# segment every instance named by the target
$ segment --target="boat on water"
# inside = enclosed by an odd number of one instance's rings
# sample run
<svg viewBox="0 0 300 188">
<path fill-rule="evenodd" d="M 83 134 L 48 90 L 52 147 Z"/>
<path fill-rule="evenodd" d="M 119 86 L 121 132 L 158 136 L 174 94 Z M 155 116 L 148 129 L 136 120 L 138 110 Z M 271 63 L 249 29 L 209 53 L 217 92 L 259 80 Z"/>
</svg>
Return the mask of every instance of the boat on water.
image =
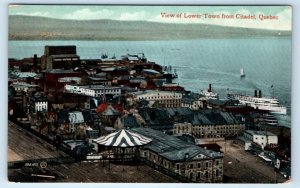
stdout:
<svg viewBox="0 0 300 188">
<path fill-rule="evenodd" d="M 165 66 L 163 72 L 164 76 L 166 77 L 171 76 L 172 79 L 174 79 L 178 78 L 178 76 L 175 68 L 173 71 L 172 66 Z"/>
<path fill-rule="evenodd" d="M 204 96 L 208 99 L 219 99 L 219 97 L 218 93 L 212 91 L 211 83 L 210 85 L 209 83 L 209 88 L 205 90 L 201 90 L 200 93 L 200 94 Z"/>
<path fill-rule="evenodd" d="M 271 112 L 269 113 L 280 114 L 287 114 L 287 108 L 283 106 L 280 105 L 278 99 L 274 98 L 266 97 L 262 97 L 262 93 L 260 89 L 259 92 L 258 96 L 257 94 L 257 90 L 255 90 L 255 92 L 254 96 L 245 95 L 235 94 L 227 94 L 228 99 L 238 100 L 241 104 L 250 106 L 256 109 Z"/>
<path fill-rule="evenodd" d="M 241 68 L 240 71 L 240 77 L 245 77 L 245 72 L 243 68 Z"/>
<path fill-rule="evenodd" d="M 101 58 L 104 59 L 108 58 L 108 55 L 105 53 L 101 55 Z"/>
</svg>

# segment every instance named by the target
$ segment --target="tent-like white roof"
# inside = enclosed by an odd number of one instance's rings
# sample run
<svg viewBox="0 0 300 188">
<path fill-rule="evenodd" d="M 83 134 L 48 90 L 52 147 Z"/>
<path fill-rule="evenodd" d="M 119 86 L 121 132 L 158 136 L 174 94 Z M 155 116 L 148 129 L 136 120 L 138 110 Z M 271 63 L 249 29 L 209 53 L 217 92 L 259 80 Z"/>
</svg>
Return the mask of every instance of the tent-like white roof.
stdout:
<svg viewBox="0 0 300 188">
<path fill-rule="evenodd" d="M 113 147 L 130 147 L 146 145 L 152 141 L 153 140 L 149 138 L 128 130 L 123 129 L 105 136 L 99 137 L 99 138 L 94 140 L 94 142 L 99 144 L 101 145 Z"/>
</svg>

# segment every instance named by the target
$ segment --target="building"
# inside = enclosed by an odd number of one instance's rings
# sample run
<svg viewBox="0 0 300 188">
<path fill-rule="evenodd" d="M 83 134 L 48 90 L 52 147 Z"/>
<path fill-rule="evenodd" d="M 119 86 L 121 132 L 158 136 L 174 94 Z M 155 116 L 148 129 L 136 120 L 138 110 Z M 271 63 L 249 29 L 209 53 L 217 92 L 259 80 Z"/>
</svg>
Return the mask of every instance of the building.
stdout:
<svg viewBox="0 0 300 188">
<path fill-rule="evenodd" d="M 141 127 L 141 124 L 137 121 L 139 121 L 135 114 L 129 113 L 131 114 L 127 114 L 121 117 L 118 117 L 114 124 L 114 128 L 120 129 L 125 128 L 129 129 L 134 128 Z"/>
<path fill-rule="evenodd" d="M 45 90 L 50 91 L 48 90 L 55 91 L 63 90 L 65 85 L 72 81 L 73 82 L 81 82 L 82 73 L 80 72 L 76 72 L 72 70 L 58 69 L 53 69 L 51 70 L 43 71 L 45 76 L 45 85 L 44 83 Z"/>
<path fill-rule="evenodd" d="M 223 181 L 223 153 L 204 149 L 200 147 L 190 143 L 184 141 L 177 138 L 149 128 L 135 128 L 131 130 L 152 139 L 152 142 L 141 148 L 140 153 L 140 157 L 145 160 L 151 163 L 153 167 L 158 167 L 155 169 L 162 169 L 169 172 L 174 174 L 180 177 L 184 177 L 188 179 L 192 182 L 207 183 L 219 183 Z"/>
<path fill-rule="evenodd" d="M 29 112 L 33 113 L 40 112 L 47 112 L 48 110 L 48 103 L 47 98 L 40 93 L 37 93 L 35 94 L 31 97 L 29 97 Z"/>
<path fill-rule="evenodd" d="M 139 114 L 143 120 L 145 127 L 148 127 L 153 129 L 158 130 L 165 132 L 171 132 L 173 128 L 174 124 L 171 117 L 169 116 L 167 111 L 166 109 L 158 108 L 140 108 L 138 111 Z"/>
<path fill-rule="evenodd" d="M 181 105 L 182 93 L 165 91 L 149 90 L 144 90 L 146 91 L 141 91 L 129 93 L 128 100 L 128 101 L 130 104 L 134 104 L 138 102 L 138 101 L 145 100 L 149 102 L 148 106 L 150 107 L 154 106 L 170 108 L 175 107 L 181 107 Z"/>
<path fill-rule="evenodd" d="M 14 82 L 9 86 L 13 87 L 16 92 L 23 91 L 27 93 L 27 92 L 32 91 L 36 91 L 36 90 L 38 86 L 36 85 L 29 84 L 25 82 Z"/>
<path fill-rule="evenodd" d="M 242 122 L 237 119 L 230 113 L 226 112 L 209 110 L 204 110 L 206 111 L 201 111 L 194 113 L 192 121 L 182 122 L 178 122 L 174 124 L 173 134 L 190 134 L 198 138 L 216 138 L 233 137 L 241 135 L 244 130 L 245 130 L 245 126 Z"/>
<path fill-rule="evenodd" d="M 194 93 L 190 93 L 192 94 L 184 95 L 182 99 L 182 103 L 181 106 L 183 107 L 187 107 L 193 110 L 197 110 L 202 109 L 206 107 L 206 99 L 202 99 L 204 98 L 200 96 L 201 95 Z"/>
<path fill-rule="evenodd" d="M 77 54 L 76 50 L 76 46 L 45 46 L 44 54 L 41 58 L 41 65 L 42 69 L 48 69 L 46 70 L 53 69 L 68 69 L 78 67 L 80 64 L 80 58 Z"/>
<path fill-rule="evenodd" d="M 65 91 L 69 93 L 81 94 L 82 95 L 94 97 L 101 97 L 105 98 L 107 96 L 105 95 L 110 95 L 120 97 L 121 95 L 121 87 L 117 86 L 113 87 L 114 86 L 93 85 L 67 85 L 69 84 L 65 85 Z"/>
<path fill-rule="evenodd" d="M 257 144 L 263 149 L 268 145 L 272 144 L 274 145 L 278 145 L 278 136 L 270 132 L 266 131 L 260 131 L 246 130 L 243 135 L 245 138 Z"/>
</svg>

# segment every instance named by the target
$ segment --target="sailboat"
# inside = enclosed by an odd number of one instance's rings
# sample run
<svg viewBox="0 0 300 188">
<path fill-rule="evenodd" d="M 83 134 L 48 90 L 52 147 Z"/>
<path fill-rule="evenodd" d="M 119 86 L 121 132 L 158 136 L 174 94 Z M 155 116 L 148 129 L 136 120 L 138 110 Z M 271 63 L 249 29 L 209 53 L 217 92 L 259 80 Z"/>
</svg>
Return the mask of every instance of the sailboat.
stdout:
<svg viewBox="0 0 300 188">
<path fill-rule="evenodd" d="M 243 68 L 241 68 L 240 71 L 240 77 L 245 77 L 245 73 Z"/>
</svg>

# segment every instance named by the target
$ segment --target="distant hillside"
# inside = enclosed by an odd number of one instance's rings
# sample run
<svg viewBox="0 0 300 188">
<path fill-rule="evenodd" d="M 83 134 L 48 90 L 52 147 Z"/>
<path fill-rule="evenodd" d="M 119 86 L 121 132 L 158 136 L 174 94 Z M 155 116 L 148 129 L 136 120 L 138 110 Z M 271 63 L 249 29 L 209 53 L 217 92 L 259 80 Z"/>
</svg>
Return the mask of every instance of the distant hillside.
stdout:
<svg viewBox="0 0 300 188">
<path fill-rule="evenodd" d="M 184 39 L 209 38 L 221 38 L 246 37 L 277 36 L 280 31 L 281 36 L 291 35 L 291 32 L 287 31 L 282 31 L 266 30 L 229 27 L 201 24 L 177 24 L 161 23 L 141 21 L 127 21 L 105 20 L 64 20 L 41 17 L 23 16 L 9 16 L 9 40 L 46 40 L 44 39 L 52 40 L 161 40 Z"/>
</svg>

